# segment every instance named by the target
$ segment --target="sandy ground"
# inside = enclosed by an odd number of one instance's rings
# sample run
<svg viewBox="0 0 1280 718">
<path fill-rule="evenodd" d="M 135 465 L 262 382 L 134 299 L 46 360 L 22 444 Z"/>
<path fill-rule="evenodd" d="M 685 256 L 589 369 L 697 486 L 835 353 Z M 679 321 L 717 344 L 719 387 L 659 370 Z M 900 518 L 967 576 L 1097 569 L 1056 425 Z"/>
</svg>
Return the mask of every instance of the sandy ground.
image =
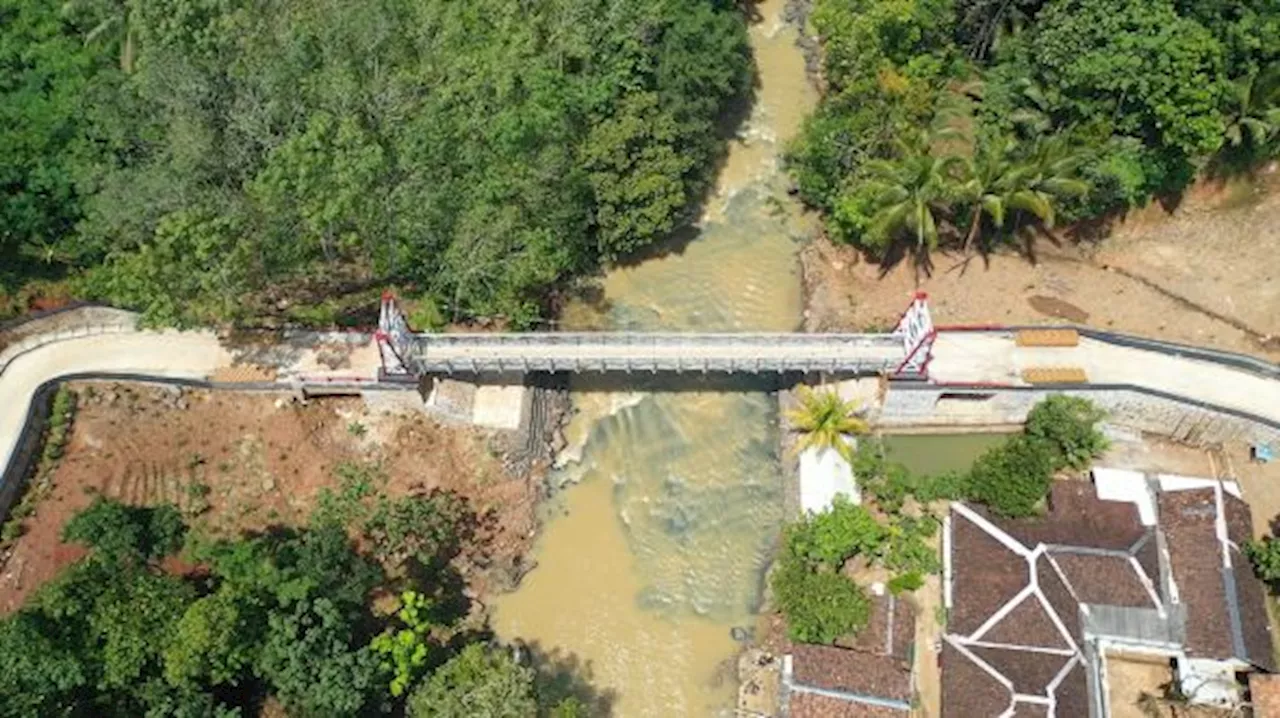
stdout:
<svg viewBox="0 0 1280 718">
<path fill-rule="evenodd" d="M 1249 502 L 1253 519 L 1255 536 L 1280 533 L 1280 462 L 1261 464 L 1250 459 L 1248 445 L 1235 442 L 1224 447 L 1214 455 L 1227 476 L 1235 477 L 1240 484 L 1245 500 Z"/>
<path fill-rule="evenodd" d="M 894 323 L 917 287 L 928 292 L 936 324 L 1023 324 L 1075 322 L 1106 329 L 1238 351 L 1280 361 L 1280 274 L 1276 261 L 1280 249 L 1280 175 L 1275 171 L 1255 184 L 1203 185 L 1190 192 L 1180 207 L 1170 213 L 1158 205 L 1133 213 L 1104 240 L 1095 244 L 1036 242 L 1036 262 L 1011 251 L 986 258 L 938 254 L 932 276 L 921 276 L 918 286 L 914 270 L 904 262 L 881 278 L 880 266 L 864 260 L 856 251 L 820 239 L 809 244 L 802 252 L 807 297 L 804 323 L 809 331 L 886 329 Z"/>
<path fill-rule="evenodd" d="M 1109 654 L 1107 660 L 1107 674 L 1109 689 L 1109 698 L 1112 718 L 1234 718 L 1238 715 L 1226 709 L 1155 702 L 1145 709 L 1139 702 L 1144 693 L 1159 697 L 1163 695 L 1164 688 L 1174 677 L 1168 662 L 1156 658 L 1132 655 Z"/>
<path fill-rule="evenodd" d="M 1117 656 L 1108 656 L 1107 671 L 1109 690 L 1109 699 L 1112 718 L 1151 718 L 1150 714 L 1144 711 L 1138 702 L 1143 693 L 1149 693 L 1159 697 L 1162 693 L 1162 686 L 1173 680 L 1173 674 L 1167 661 L 1154 660 L 1150 661 L 1121 658 Z M 1168 715 L 1166 710 L 1160 716 Z"/>
<path fill-rule="evenodd" d="M 482 594 L 496 583 L 505 586 L 520 569 L 536 528 L 535 507 L 540 494 L 537 481 L 510 477 L 502 466 L 507 434 L 443 425 L 421 413 L 398 414 L 380 409 L 372 412 L 359 399 L 335 398 L 296 404 L 285 395 L 203 391 L 176 391 L 139 385 L 97 383 L 73 385 L 80 397 L 71 440 L 49 488 L 0 573 L 0 614 L 14 610 L 32 591 L 82 554 L 81 548 L 58 541 L 63 524 L 98 493 L 136 504 L 174 503 L 193 516 L 193 524 L 219 535 L 277 524 L 304 524 L 322 487 L 336 487 L 335 468 L 344 461 L 381 463 L 387 478 L 382 489 L 389 497 L 438 488 L 460 492 L 480 519 L 476 543 L 463 558 L 462 568 L 474 592 Z"/>
<path fill-rule="evenodd" d="M 940 619 L 944 614 L 941 577 L 937 575 L 928 575 L 922 588 L 911 594 L 917 610 L 914 663 L 916 700 L 913 716 L 917 718 L 936 718 L 940 715 L 941 695 L 940 651 L 945 625 Z M 935 542 L 940 543 L 940 533 Z"/>
</svg>

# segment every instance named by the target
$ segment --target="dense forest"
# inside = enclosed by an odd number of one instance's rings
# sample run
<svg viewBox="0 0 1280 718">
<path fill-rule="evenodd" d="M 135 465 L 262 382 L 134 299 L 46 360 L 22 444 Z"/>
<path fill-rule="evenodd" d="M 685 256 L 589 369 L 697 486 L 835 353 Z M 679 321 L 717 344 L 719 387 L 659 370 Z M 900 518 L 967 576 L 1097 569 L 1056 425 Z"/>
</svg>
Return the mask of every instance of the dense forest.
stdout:
<svg viewBox="0 0 1280 718">
<path fill-rule="evenodd" d="M 824 99 L 788 155 L 804 201 L 824 211 L 832 238 L 859 246 L 889 262 L 910 254 L 927 271 L 930 251 L 942 244 L 987 251 L 1007 242 L 1024 243 L 1057 224 L 1108 217 L 1158 198 L 1174 198 L 1201 173 L 1226 174 L 1251 171 L 1280 150 L 1280 1 L 1258 0 L 816 0 L 811 20 L 822 40 Z"/>
<path fill-rule="evenodd" d="M 141 310 L 157 323 L 245 321 L 287 308 L 286 319 L 317 322 L 333 320 L 333 295 L 392 283 L 412 289 L 424 324 L 483 318 L 526 327 L 541 315 L 552 287 L 660 239 L 683 221 L 705 188 L 723 142 L 717 123 L 727 106 L 748 92 L 752 75 L 743 14 L 732 0 L 551 0 L 534 4 L 516 0 L 380 0 L 352 3 L 335 0 L 72 0 L 65 2 L 0 0 L 0 299 L 39 279 L 61 280 L 75 294 Z"/>
<path fill-rule="evenodd" d="M 371 468 L 351 465 L 340 470 L 340 489 L 324 494 L 307 527 L 276 526 L 263 533 L 220 538 L 188 524 L 174 506 L 135 507 L 99 498 L 65 525 L 63 539 L 88 546 L 90 553 L 43 587 L 17 612 L 0 619 L 0 717 L 101 716 L 127 718 L 224 718 L 287 714 L 299 718 L 332 718 L 391 714 L 422 718 L 584 718 L 607 710 L 611 697 L 592 688 L 573 659 L 526 649 L 521 656 L 493 642 L 472 611 L 455 558 L 468 546 L 476 518 L 459 498 L 443 493 L 393 498 L 370 493 Z"/>
</svg>

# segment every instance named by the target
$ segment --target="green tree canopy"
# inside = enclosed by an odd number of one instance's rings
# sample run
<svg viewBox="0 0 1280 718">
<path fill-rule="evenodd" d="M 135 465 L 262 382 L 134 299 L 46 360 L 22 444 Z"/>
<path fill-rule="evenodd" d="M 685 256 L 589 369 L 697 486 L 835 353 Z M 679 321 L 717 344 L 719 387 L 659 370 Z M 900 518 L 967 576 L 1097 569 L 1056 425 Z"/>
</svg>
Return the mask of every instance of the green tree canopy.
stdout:
<svg viewBox="0 0 1280 718">
<path fill-rule="evenodd" d="M 63 540 L 86 543 L 98 554 L 115 560 L 130 559 L 153 560 L 174 553 L 182 547 L 186 529 L 179 511 L 170 504 L 154 508 L 129 506 L 119 502 L 98 497 L 90 506 L 72 518 L 64 527 Z"/>
<path fill-rule="evenodd" d="M 784 557 L 772 575 L 771 584 L 775 602 L 786 618 L 788 634 L 793 640 L 809 643 L 831 643 L 840 637 L 860 630 L 867 622 L 870 611 L 870 602 L 861 588 L 848 577 L 830 569 L 813 570 L 802 561 L 792 557 Z"/>
<path fill-rule="evenodd" d="M 1226 168 L 1251 167 L 1280 151 L 1272 126 L 1269 71 L 1280 58 L 1280 45 L 1270 40 L 1280 29 L 1280 6 L 1268 0 L 1228 3 L 1194 0 L 817 0 L 812 18 L 823 44 L 825 91 L 819 107 L 788 151 L 789 164 L 803 200 L 827 213 L 829 236 L 895 262 L 908 239 L 917 259 L 936 246 L 993 248 L 997 240 L 1034 238 L 1037 233 L 1017 231 L 1025 225 L 1054 226 L 1124 210 L 1185 188 L 1209 159 L 1231 159 Z M 962 142 L 928 143 L 905 152 L 895 140 L 916 135 L 922 127 L 945 128 L 966 137 Z M 943 169 L 949 156 L 965 162 L 969 170 L 956 177 Z"/>
<path fill-rule="evenodd" d="M 185 0 L 176 4 L 7 0 L 0 4 L 0 57 L 8 71 L 0 84 L 0 185 L 0 289 L 42 272 L 73 271 L 85 293 L 145 311 L 148 320 L 164 324 L 244 320 L 377 281 L 410 284 L 453 319 L 492 317 L 520 325 L 536 321 L 555 283 L 652 242 L 673 230 L 702 192 L 723 137 L 715 125 L 723 109 L 749 88 L 751 73 L 743 15 L 736 4 L 722 0 L 607 2 L 603 0 L 553 0 L 535 5 L 514 0 L 382 0 L 356 4 L 330 0 L 283 0 L 272 2 Z M 287 317 L 324 317 L 297 306 Z"/>
<path fill-rule="evenodd" d="M 490 649 L 480 644 L 472 644 L 432 673 L 408 699 L 407 714 L 413 718 L 473 718 L 479 716 L 490 718 L 525 718 L 536 715 L 538 709 L 534 688 L 535 671 L 516 663 L 507 651 Z"/>
<path fill-rule="evenodd" d="M 1116 133 L 1146 138 L 1166 150 L 1189 158 L 1213 152 L 1221 146 L 1224 128 L 1220 109 L 1226 89 L 1222 44 L 1197 21 L 1180 16 L 1171 0 L 1060 0 L 1047 4 L 1036 20 L 1035 28 L 1014 51 L 1044 92 L 1058 124 L 1101 125 Z"/>
<path fill-rule="evenodd" d="M 1029 436 L 1045 441 L 1053 450 L 1053 464 L 1055 469 L 1069 468 L 1079 470 L 1087 468 L 1091 461 L 1102 454 L 1109 443 L 1098 427 L 1106 413 L 1087 399 L 1065 395 L 1052 395 L 1034 406 L 1027 418 L 1025 432 Z"/>
</svg>

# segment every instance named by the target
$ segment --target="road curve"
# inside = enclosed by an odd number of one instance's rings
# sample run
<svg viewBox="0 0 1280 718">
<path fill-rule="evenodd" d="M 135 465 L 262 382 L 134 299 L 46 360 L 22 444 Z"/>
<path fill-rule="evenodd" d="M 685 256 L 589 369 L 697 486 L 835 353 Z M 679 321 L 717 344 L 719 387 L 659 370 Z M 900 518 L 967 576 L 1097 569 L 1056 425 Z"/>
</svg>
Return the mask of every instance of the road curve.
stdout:
<svg viewBox="0 0 1280 718">
<path fill-rule="evenodd" d="M 38 346 L 13 358 L 0 374 L 0 468 L 7 467 L 21 434 L 35 392 L 45 383 L 63 376 L 90 373 L 122 373 L 169 378 L 204 379 L 216 368 L 231 364 L 232 356 L 211 332 L 184 332 L 124 331 L 66 338 Z"/>
</svg>

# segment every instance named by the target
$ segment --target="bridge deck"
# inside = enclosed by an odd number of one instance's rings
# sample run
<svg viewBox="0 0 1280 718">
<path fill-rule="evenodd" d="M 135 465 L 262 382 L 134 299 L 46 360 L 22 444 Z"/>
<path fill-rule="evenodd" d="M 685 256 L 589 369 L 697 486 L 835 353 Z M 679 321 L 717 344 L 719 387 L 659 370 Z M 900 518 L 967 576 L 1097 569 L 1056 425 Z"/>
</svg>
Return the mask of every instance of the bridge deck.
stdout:
<svg viewBox="0 0 1280 718">
<path fill-rule="evenodd" d="M 417 335 L 407 361 L 423 372 L 512 371 L 808 371 L 821 370 L 872 373 L 895 370 L 906 356 L 902 336 L 882 334 L 818 334 L 566 333 L 537 333 L 533 334 L 447 334 Z"/>
</svg>

